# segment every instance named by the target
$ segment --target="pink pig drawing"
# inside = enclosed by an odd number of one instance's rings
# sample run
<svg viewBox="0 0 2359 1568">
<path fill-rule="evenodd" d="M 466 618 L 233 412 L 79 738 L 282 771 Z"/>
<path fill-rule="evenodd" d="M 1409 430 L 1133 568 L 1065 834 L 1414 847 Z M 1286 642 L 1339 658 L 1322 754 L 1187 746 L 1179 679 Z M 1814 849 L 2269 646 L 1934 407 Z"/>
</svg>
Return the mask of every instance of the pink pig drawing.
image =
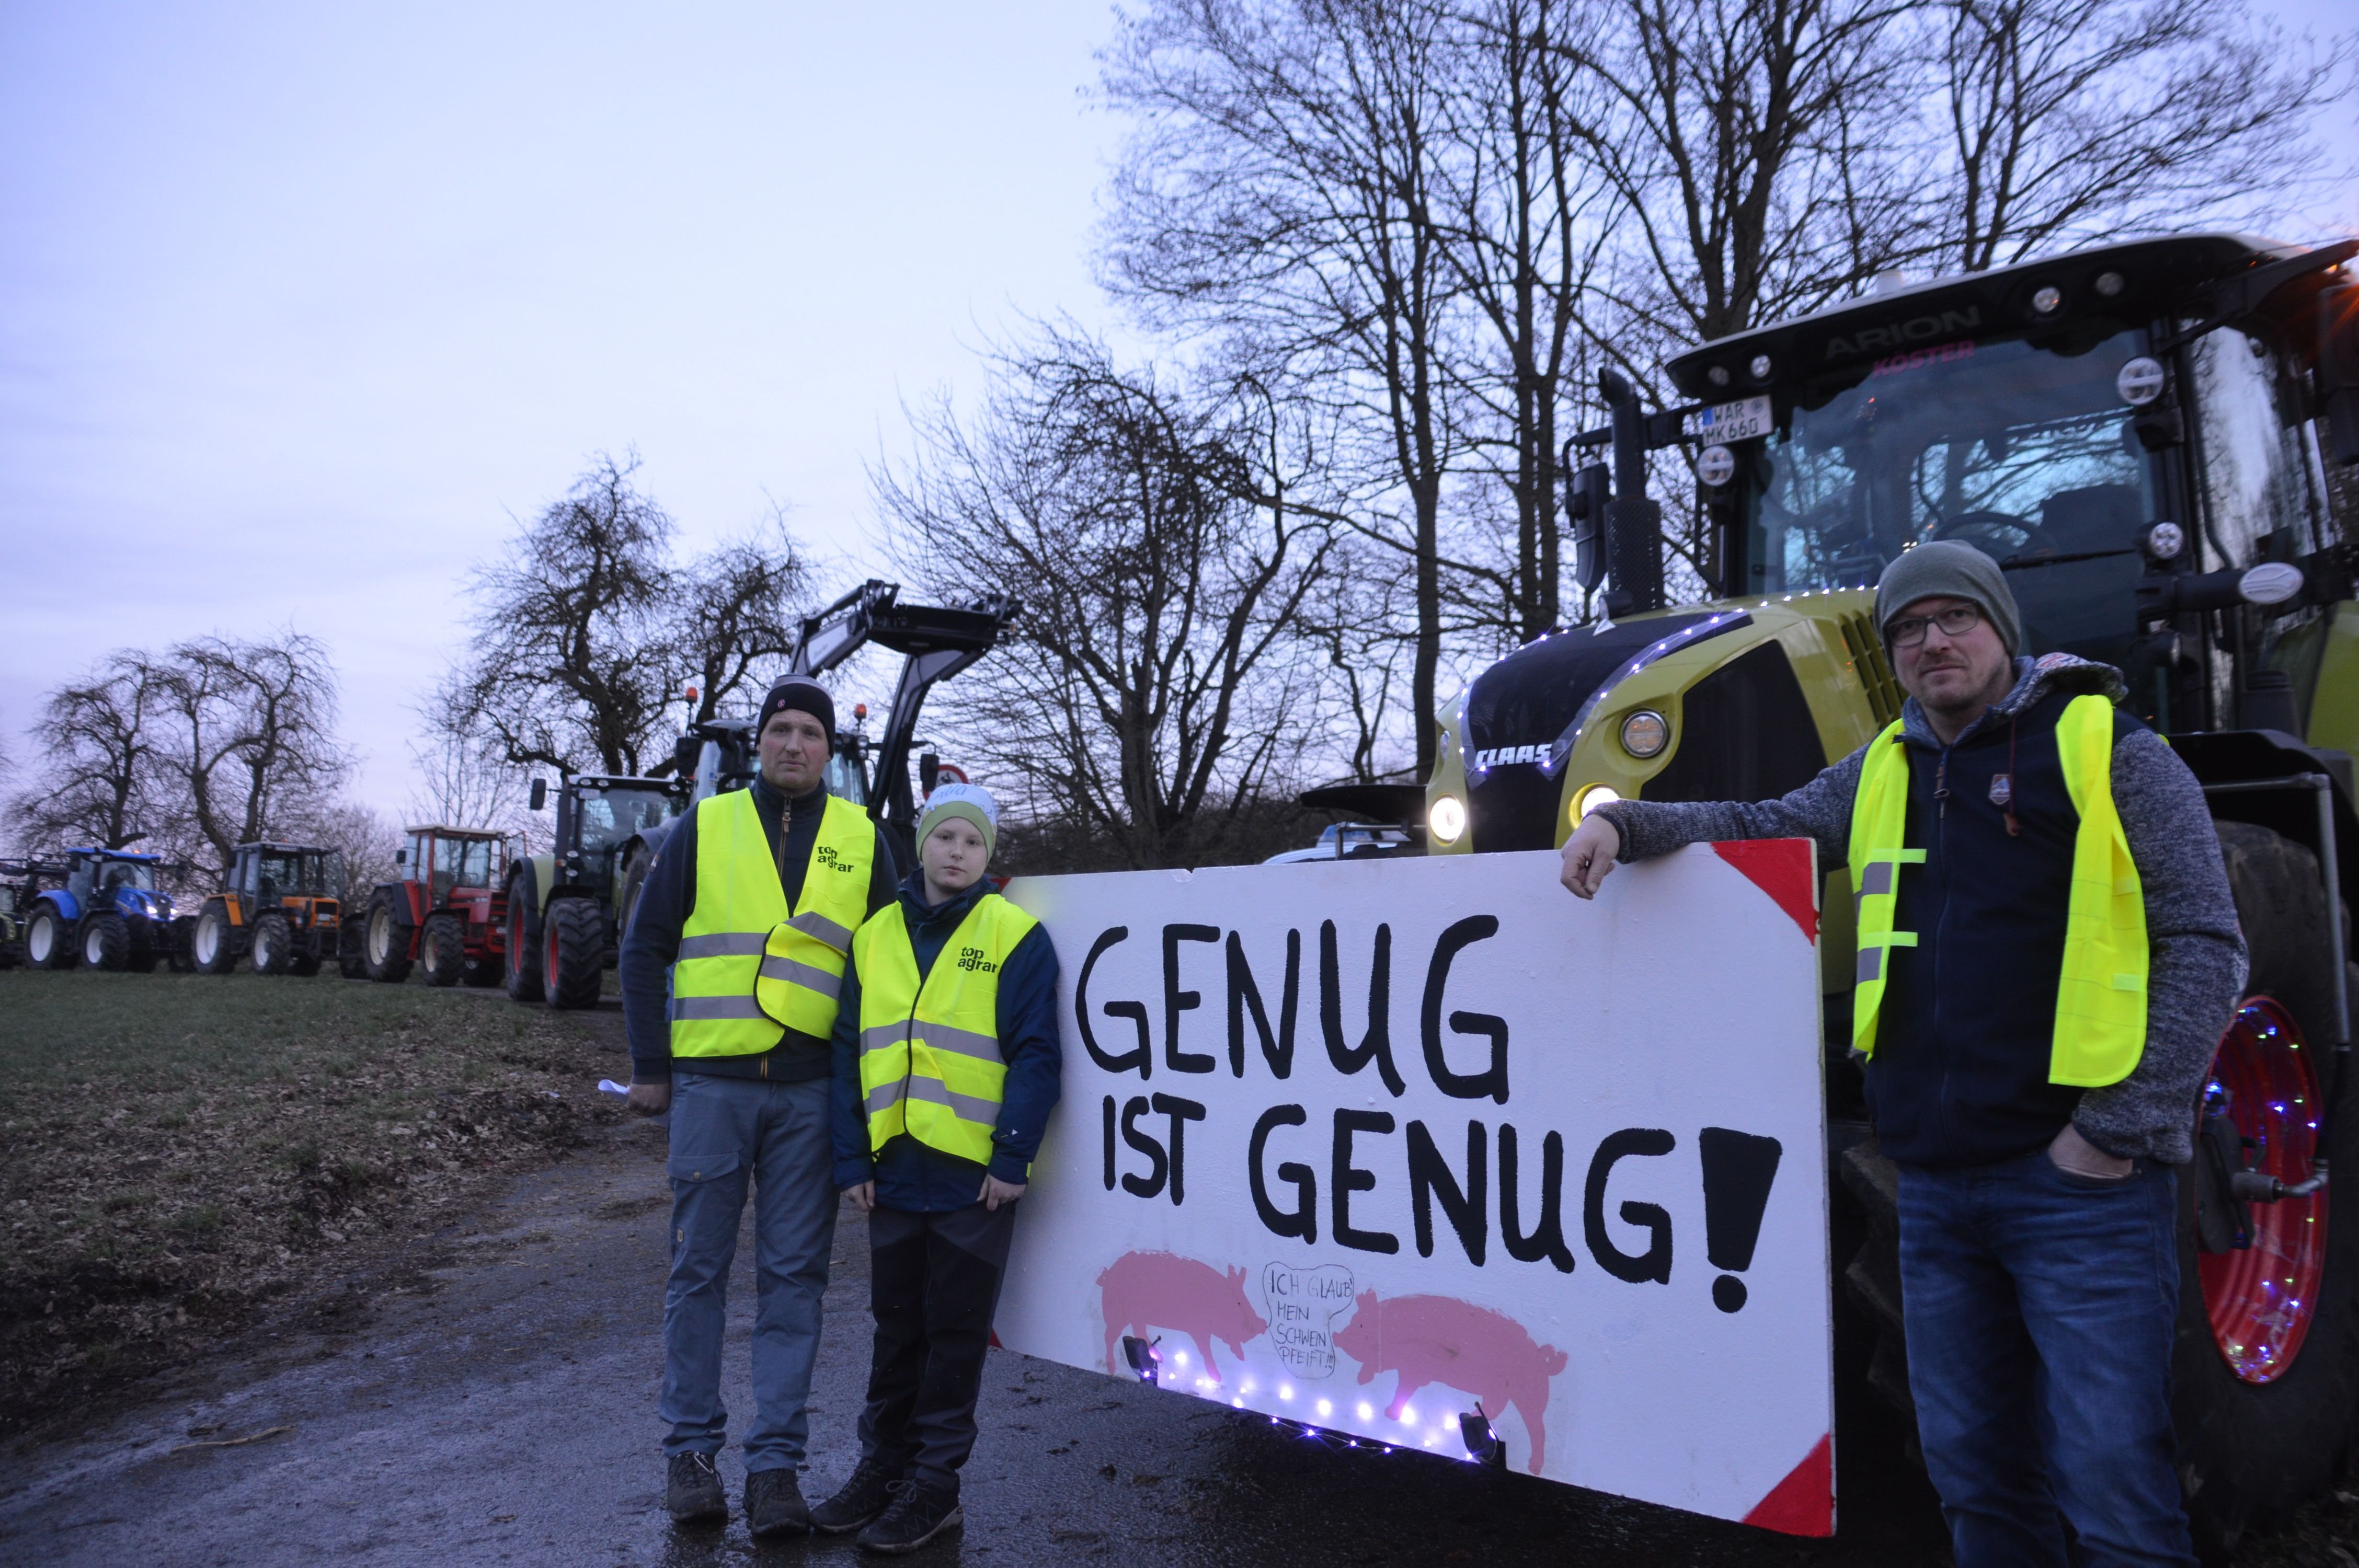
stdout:
<svg viewBox="0 0 2359 1568">
<path fill-rule="evenodd" d="M 1529 1473 L 1540 1474 L 1545 1461 L 1545 1417 L 1551 1379 L 1569 1365 L 1565 1352 L 1536 1343 L 1521 1325 L 1499 1313 L 1456 1299 L 1428 1295 L 1402 1296 L 1380 1303 L 1375 1291 L 1358 1293 L 1352 1321 L 1333 1336 L 1335 1347 L 1359 1363 L 1358 1383 L 1369 1384 L 1381 1370 L 1397 1371 L 1399 1380 L 1385 1415 L 1397 1422 L 1412 1398 L 1428 1385 L 1440 1384 L 1474 1396 L 1494 1420 L 1512 1403 L 1530 1435 Z"/>
<path fill-rule="evenodd" d="M 1126 1367 L 1118 1344 L 1125 1333 L 1146 1340 L 1155 1326 L 1183 1334 L 1193 1341 L 1206 1374 L 1215 1383 L 1222 1381 L 1209 1352 L 1214 1338 L 1226 1343 L 1234 1356 L 1243 1358 L 1245 1344 L 1265 1333 L 1269 1325 L 1245 1297 L 1245 1270 L 1234 1268 L 1223 1271 L 1210 1265 L 1167 1252 L 1131 1252 L 1121 1257 L 1099 1275 L 1109 1370 L 1120 1372 Z"/>
</svg>

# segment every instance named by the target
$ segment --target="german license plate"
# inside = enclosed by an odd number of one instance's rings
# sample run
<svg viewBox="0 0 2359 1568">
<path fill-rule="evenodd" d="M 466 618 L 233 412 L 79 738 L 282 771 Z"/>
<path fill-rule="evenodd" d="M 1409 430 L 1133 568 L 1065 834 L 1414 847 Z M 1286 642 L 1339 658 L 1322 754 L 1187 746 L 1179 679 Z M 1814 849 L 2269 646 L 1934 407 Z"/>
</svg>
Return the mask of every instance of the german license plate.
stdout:
<svg viewBox="0 0 2359 1568">
<path fill-rule="evenodd" d="M 1765 394 L 1704 408 L 1698 416 L 1697 435 L 1709 442 L 1723 443 L 1768 435 L 1774 427 L 1770 398 Z"/>
</svg>

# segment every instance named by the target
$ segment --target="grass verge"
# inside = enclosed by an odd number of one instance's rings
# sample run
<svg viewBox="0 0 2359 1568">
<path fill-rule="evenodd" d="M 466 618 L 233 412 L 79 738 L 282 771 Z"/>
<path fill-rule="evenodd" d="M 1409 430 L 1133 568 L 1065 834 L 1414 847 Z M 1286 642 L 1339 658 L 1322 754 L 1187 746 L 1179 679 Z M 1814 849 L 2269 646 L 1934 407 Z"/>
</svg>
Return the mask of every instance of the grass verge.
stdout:
<svg viewBox="0 0 2359 1568">
<path fill-rule="evenodd" d="M 381 1243 L 422 1233 L 491 1177 L 547 1158 L 619 1114 L 592 1087 L 618 1060 L 565 1018 L 479 994 L 315 979 L 16 970 L 0 979 L 0 1432 L 16 1430 L 252 1322 L 264 1308 L 352 1270 Z"/>
</svg>

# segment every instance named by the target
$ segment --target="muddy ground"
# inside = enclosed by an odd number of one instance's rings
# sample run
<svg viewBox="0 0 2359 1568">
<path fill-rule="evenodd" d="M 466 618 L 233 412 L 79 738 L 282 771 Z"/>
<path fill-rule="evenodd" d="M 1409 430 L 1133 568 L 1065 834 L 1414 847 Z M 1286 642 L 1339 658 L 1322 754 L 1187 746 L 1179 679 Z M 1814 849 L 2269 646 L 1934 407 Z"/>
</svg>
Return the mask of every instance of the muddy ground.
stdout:
<svg viewBox="0 0 2359 1568">
<path fill-rule="evenodd" d="M 121 1394 L 118 1407 L 18 1438 L 0 1472 L 0 1561 L 65 1564 L 528 1563 L 703 1564 L 855 1561 L 847 1540 L 755 1546 L 737 1519 L 712 1530 L 677 1531 L 662 1513 L 655 1405 L 666 1206 L 660 1124 L 628 1121 L 596 1131 L 587 1147 L 501 1186 L 480 1208 L 417 1242 L 406 1271 L 383 1267 L 321 1288 L 364 1309 L 322 1320 L 292 1300 L 262 1325 Z M 983 1438 L 967 1474 L 965 1530 L 927 1550 L 919 1562 L 1355 1564 L 1359 1563 L 1820 1564 L 1898 1568 L 1949 1561 L 1929 1496 L 1889 1441 L 1853 1442 L 1843 1461 L 1843 1532 L 1832 1542 L 1801 1541 L 1433 1458 L 1334 1451 L 1187 1397 L 995 1351 L 982 1404 Z M 812 1409 L 814 1494 L 848 1474 L 866 1357 L 864 1227 L 848 1209 L 841 1221 Z M 2359 1568 L 2357 1514 L 2328 1500 L 2300 1532 L 2256 1546 L 2245 1564 Z M 730 1406 L 743 1419 L 750 1294 L 745 1245 L 733 1285 Z M 723 1461 L 734 1505 L 742 1477 L 734 1448 Z M 601 1015 L 585 1026 L 610 1037 L 616 1021 Z"/>
</svg>

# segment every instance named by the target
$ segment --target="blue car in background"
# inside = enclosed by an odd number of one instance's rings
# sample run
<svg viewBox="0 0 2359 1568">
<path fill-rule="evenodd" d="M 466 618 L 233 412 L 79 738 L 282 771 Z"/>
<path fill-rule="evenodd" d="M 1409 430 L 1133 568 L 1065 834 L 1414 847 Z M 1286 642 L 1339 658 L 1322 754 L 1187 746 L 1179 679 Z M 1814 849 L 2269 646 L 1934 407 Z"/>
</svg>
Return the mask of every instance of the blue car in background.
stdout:
<svg viewBox="0 0 2359 1568">
<path fill-rule="evenodd" d="M 175 946 L 172 900 L 155 886 L 160 856 L 82 847 L 67 850 L 61 857 L 30 862 L 42 880 L 57 882 L 38 892 L 22 915 L 25 962 L 31 967 L 62 969 L 80 964 L 103 970 L 151 970 L 160 959 L 179 969 L 188 966 Z"/>
</svg>

